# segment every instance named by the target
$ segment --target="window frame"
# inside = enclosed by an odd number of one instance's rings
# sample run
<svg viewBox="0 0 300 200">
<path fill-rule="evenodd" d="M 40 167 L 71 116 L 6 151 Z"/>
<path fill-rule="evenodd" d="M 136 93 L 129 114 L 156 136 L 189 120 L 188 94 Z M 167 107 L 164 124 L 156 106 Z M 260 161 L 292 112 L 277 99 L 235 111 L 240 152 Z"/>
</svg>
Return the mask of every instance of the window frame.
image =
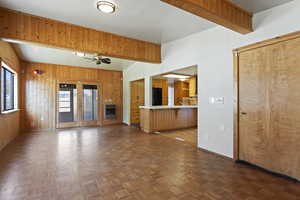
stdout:
<svg viewBox="0 0 300 200">
<path fill-rule="evenodd" d="M 1 104 L 0 102 L 1 110 L 1 114 L 5 114 L 17 111 L 18 109 L 18 76 L 17 72 L 7 65 L 4 61 L 0 59 L 0 86 Z M 7 103 L 5 98 L 6 86 L 6 79 L 5 74 L 7 73 L 11 73 L 13 79 L 11 88 L 12 90 L 12 99 L 13 107 L 8 109 L 7 110 L 6 105 Z"/>
</svg>

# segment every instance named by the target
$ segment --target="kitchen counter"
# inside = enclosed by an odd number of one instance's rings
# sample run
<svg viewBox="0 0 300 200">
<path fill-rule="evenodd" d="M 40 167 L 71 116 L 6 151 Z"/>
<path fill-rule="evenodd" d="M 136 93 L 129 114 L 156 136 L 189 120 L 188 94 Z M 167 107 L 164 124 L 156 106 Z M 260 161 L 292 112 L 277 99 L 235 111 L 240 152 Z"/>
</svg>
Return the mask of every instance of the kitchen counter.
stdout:
<svg viewBox="0 0 300 200">
<path fill-rule="evenodd" d="M 140 109 L 153 109 L 151 110 L 158 109 L 179 109 L 194 108 L 198 108 L 198 106 L 196 105 L 183 105 L 181 106 L 140 106 Z"/>
<path fill-rule="evenodd" d="M 174 130 L 186 128 L 197 127 L 197 110 L 198 106 L 192 106 L 186 105 L 188 106 L 140 106 L 140 124 L 142 130 L 149 133 L 159 131 Z"/>
</svg>

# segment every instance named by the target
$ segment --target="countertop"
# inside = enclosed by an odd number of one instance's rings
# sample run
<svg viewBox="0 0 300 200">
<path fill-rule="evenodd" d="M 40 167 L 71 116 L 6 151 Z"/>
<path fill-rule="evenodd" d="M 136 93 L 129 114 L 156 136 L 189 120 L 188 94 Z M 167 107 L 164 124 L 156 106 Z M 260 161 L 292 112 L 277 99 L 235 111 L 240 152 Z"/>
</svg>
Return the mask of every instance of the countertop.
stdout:
<svg viewBox="0 0 300 200">
<path fill-rule="evenodd" d="M 181 106 L 141 106 L 138 108 L 143 109 L 154 109 L 152 110 L 157 109 L 185 109 L 194 108 L 198 108 L 198 106 L 196 105 L 185 105 Z"/>
</svg>

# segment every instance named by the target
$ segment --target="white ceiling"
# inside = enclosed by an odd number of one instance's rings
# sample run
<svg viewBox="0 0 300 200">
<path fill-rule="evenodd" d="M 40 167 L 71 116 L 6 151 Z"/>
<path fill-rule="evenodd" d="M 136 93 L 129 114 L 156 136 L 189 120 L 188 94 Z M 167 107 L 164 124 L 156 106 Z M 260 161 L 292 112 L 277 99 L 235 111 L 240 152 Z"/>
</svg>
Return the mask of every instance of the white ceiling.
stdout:
<svg viewBox="0 0 300 200">
<path fill-rule="evenodd" d="M 53 64 L 73 66 L 83 67 L 90 68 L 95 68 L 121 71 L 129 66 L 135 62 L 129 61 L 124 59 L 110 58 L 112 62 L 111 64 L 105 64 L 97 65 L 93 62 L 77 56 L 72 51 L 61 49 L 57 49 L 40 46 L 32 44 L 24 43 L 13 43 L 14 48 L 21 59 L 27 61 L 33 62 Z"/>
<path fill-rule="evenodd" d="M 185 75 L 192 76 L 197 75 L 197 66 L 189 66 L 191 67 L 187 67 L 177 70 L 175 70 L 171 72 L 169 72 L 170 74 L 173 73 Z M 154 76 L 151 78 L 156 79 L 169 79 L 171 78 L 167 78 L 163 76 L 161 74 L 159 75 Z"/>
<path fill-rule="evenodd" d="M 192 75 L 197 75 L 197 66 L 190 66 L 192 67 L 187 67 L 185 68 L 173 71 L 173 73 L 188 75 L 194 76 Z"/>
<path fill-rule="evenodd" d="M 256 13 L 279 5 L 293 1 L 294 0 L 233 0 L 236 4 L 252 13 Z"/>
<path fill-rule="evenodd" d="M 0 0 L 0 6 L 36 15 L 59 20 L 70 23 L 118 34 L 138 39 L 159 43 L 170 41 L 187 36 L 193 33 L 205 30 L 215 26 L 214 24 L 184 11 L 164 3 L 159 0 L 110 0 L 115 2 L 117 6 L 117 12 L 113 14 L 103 14 L 96 9 L 96 4 L 97 0 Z M 292 0 L 232 0 L 242 7 L 250 11 L 255 12 L 267 9 L 280 4 L 285 3 Z"/>
</svg>

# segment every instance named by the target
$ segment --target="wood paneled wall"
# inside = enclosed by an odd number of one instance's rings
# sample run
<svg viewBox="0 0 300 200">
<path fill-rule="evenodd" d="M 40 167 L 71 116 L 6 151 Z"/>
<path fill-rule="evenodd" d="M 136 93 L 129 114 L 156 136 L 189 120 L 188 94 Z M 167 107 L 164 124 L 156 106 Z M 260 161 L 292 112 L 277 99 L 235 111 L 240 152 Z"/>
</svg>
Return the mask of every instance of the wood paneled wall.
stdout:
<svg viewBox="0 0 300 200">
<path fill-rule="evenodd" d="M 143 41 L 142 41 L 104 32 L 78 26 L 50 19 L 44 18 L 10 10 L 4 8 L 0 8 L 0 38 L 12 39 L 25 41 L 42 44 L 50 46 L 75 50 L 90 53 L 98 53 L 103 55 L 140 61 L 155 63 L 161 63 L 161 45 Z"/>
<path fill-rule="evenodd" d="M 106 125 L 118 123 L 122 123 L 123 110 L 122 101 L 122 72 L 117 71 L 113 71 L 66 66 L 48 64 L 23 62 L 22 64 L 24 69 L 22 76 L 22 89 L 21 110 L 22 108 L 21 117 L 22 121 L 21 125 L 23 130 L 38 129 L 51 129 L 55 128 L 56 114 L 55 104 L 56 90 L 56 83 L 59 81 L 87 81 L 98 82 L 100 85 L 100 94 L 101 92 L 100 101 L 101 110 L 100 117 L 100 125 Z M 117 104 L 117 120 L 103 120 L 104 104 Z M 44 72 L 42 75 L 34 75 L 32 71 L 38 69 Z M 112 101 L 108 101 L 110 98 Z"/>
<path fill-rule="evenodd" d="M 168 105 L 168 82 L 167 80 L 159 79 L 153 79 L 152 82 L 152 87 L 155 88 L 162 88 L 162 105 Z"/>
<path fill-rule="evenodd" d="M 0 114 L 0 150 L 16 137 L 19 133 L 19 123 L 20 115 L 18 110 L 17 112 L 6 114 Z M 0 39 L 0 58 L 13 69 L 18 73 L 18 78 L 20 78 L 20 63 L 19 59 L 10 44 L 2 41 Z"/>
</svg>

